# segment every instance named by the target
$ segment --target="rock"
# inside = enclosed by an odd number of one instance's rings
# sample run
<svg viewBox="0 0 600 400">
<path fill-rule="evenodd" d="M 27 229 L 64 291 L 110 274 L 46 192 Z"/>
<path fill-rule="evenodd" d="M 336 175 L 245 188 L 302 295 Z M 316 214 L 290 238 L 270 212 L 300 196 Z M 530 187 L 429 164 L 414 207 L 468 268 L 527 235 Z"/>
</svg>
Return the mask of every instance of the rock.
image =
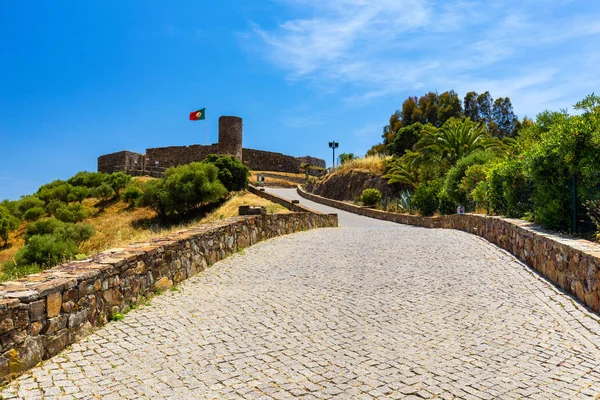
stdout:
<svg viewBox="0 0 600 400">
<path fill-rule="evenodd" d="M 62 296 L 60 292 L 56 292 L 48 295 L 47 300 L 47 317 L 52 318 L 60 314 L 62 303 Z"/>
</svg>

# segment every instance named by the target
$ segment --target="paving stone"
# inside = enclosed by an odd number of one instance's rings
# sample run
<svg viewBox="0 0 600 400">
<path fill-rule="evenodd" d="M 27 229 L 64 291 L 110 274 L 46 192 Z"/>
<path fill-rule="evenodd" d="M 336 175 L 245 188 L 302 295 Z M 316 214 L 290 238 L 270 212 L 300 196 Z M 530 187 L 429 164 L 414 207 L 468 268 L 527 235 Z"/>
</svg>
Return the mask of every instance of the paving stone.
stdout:
<svg viewBox="0 0 600 400">
<path fill-rule="evenodd" d="M 309 207 L 339 214 L 341 228 L 313 230 L 262 242 L 215 265 L 153 300 L 151 305 L 128 313 L 123 321 L 113 322 L 0 389 L 3 398 L 204 399 L 283 399 L 298 397 L 305 399 L 441 398 L 506 399 L 520 398 L 569 399 L 594 398 L 600 393 L 600 327 L 597 317 L 539 277 L 513 257 L 480 238 L 460 231 L 424 229 L 365 218 L 312 203 Z M 279 191 L 293 199 L 294 192 Z"/>
</svg>

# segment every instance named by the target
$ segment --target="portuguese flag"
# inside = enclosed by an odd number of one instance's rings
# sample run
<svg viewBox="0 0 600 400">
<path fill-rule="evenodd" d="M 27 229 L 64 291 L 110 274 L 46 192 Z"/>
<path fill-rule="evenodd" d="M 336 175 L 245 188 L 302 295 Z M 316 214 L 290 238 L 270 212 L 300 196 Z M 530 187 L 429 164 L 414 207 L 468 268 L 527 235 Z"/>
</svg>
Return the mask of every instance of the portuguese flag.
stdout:
<svg viewBox="0 0 600 400">
<path fill-rule="evenodd" d="M 192 120 L 205 120 L 205 108 L 204 108 L 191 112 L 190 113 L 189 119 Z"/>
</svg>

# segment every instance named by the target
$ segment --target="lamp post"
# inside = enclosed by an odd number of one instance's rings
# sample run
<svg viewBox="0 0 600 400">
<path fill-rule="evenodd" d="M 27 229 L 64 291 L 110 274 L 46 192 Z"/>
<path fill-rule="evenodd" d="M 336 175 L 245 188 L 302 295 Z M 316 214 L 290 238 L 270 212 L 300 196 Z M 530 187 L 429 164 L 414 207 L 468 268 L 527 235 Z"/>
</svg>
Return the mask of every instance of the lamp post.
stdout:
<svg viewBox="0 0 600 400">
<path fill-rule="evenodd" d="M 330 142 L 329 143 L 329 148 L 332 148 L 333 152 L 332 167 L 332 171 L 335 167 L 335 149 L 339 147 L 339 143 L 334 141 Z"/>
</svg>

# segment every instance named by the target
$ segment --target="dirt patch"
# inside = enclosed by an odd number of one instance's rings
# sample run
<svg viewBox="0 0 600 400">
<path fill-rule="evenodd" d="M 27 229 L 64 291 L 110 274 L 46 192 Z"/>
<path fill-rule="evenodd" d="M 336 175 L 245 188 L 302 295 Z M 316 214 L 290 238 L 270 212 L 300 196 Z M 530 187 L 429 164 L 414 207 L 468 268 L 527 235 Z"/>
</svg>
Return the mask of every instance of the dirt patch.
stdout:
<svg viewBox="0 0 600 400">
<path fill-rule="evenodd" d="M 314 194 L 335 200 L 348 201 L 352 201 L 359 197 L 364 189 L 371 188 L 375 188 L 381 191 L 383 197 L 393 198 L 398 196 L 398 193 L 401 187 L 398 185 L 388 185 L 387 180 L 378 175 L 366 170 L 348 170 L 331 173 L 325 176 L 316 181 L 306 185 L 306 190 Z"/>
</svg>

